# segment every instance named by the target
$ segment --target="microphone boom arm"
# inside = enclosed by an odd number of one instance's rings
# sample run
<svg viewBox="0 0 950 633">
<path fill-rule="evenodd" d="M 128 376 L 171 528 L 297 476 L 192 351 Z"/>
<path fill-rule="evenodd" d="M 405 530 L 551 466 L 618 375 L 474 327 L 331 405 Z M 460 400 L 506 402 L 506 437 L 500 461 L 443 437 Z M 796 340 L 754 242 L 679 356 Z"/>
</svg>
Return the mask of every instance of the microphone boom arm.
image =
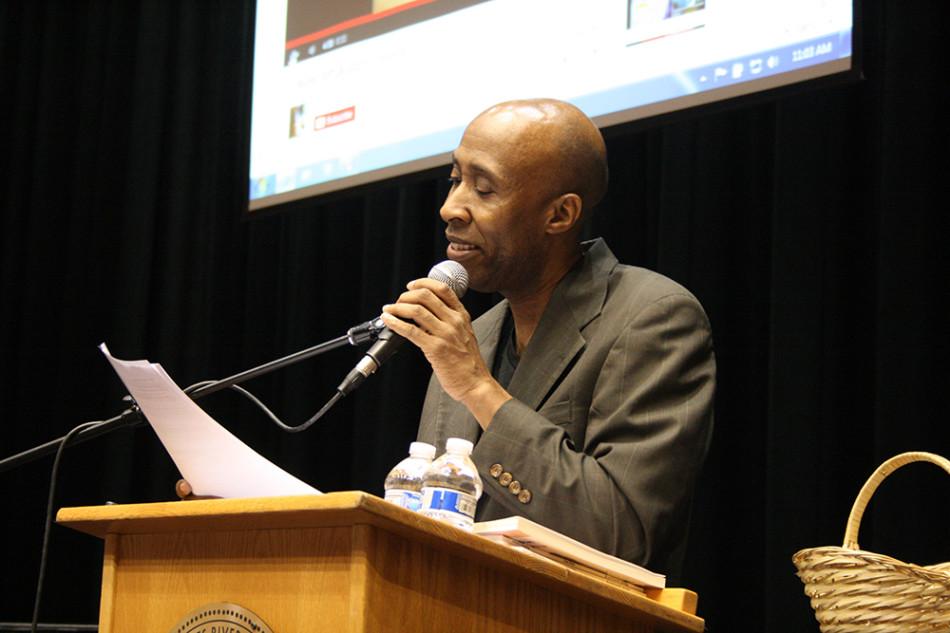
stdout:
<svg viewBox="0 0 950 633">
<path fill-rule="evenodd" d="M 194 401 L 199 398 L 334 349 L 347 345 L 357 346 L 376 339 L 380 331 L 385 327 L 379 317 L 347 330 L 347 334 L 219 380 L 204 385 L 187 393 Z M 99 424 L 82 430 L 70 438 L 71 445 L 86 441 L 120 428 L 133 428 L 142 424 L 146 421 L 136 405 L 116 416 L 103 421 Z M 63 436 L 22 452 L 0 460 L 0 472 L 12 469 L 22 464 L 28 463 L 47 455 L 55 453 L 66 436 Z"/>
</svg>

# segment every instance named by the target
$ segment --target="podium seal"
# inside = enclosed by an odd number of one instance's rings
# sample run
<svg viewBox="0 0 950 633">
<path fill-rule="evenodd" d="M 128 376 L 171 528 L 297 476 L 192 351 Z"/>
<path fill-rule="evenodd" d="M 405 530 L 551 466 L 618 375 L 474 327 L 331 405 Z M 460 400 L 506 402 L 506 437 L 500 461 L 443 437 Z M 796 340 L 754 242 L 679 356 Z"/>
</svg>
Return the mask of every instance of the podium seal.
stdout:
<svg viewBox="0 0 950 633">
<path fill-rule="evenodd" d="M 232 603 L 218 602 L 202 606 L 186 614 L 175 626 L 170 629 L 169 633 L 273 633 L 272 629 L 258 616 L 248 609 L 240 605 Z"/>
</svg>

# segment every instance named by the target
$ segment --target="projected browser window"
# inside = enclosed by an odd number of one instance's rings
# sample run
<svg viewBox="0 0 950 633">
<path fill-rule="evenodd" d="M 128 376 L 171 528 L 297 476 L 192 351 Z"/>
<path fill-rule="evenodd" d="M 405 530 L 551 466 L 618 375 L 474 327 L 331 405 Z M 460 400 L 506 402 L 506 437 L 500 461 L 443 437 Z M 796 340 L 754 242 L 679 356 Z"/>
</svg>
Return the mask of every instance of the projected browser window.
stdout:
<svg viewBox="0 0 950 633">
<path fill-rule="evenodd" d="M 257 0 L 249 191 L 251 210 L 443 164 L 460 139 L 465 124 L 487 106 L 506 99 L 545 96 L 571 101 L 605 126 L 850 69 L 852 45 L 852 0 L 538 0 Z"/>
</svg>

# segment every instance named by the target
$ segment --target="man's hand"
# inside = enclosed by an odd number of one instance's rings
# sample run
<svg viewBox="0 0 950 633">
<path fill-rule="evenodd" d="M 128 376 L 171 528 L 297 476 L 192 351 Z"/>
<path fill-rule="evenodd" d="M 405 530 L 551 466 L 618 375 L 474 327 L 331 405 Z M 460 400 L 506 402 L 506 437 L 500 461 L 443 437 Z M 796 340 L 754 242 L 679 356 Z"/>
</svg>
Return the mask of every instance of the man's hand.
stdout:
<svg viewBox="0 0 950 633">
<path fill-rule="evenodd" d="M 456 295 L 444 284 L 428 277 L 410 282 L 407 286 L 408 290 L 399 297 L 396 303 L 384 306 L 382 319 L 389 328 L 421 349 L 431 366 L 439 382 L 448 395 L 465 405 L 483 428 L 487 428 L 498 408 L 512 397 L 492 377 L 482 358 L 472 329 L 470 316 Z"/>
</svg>

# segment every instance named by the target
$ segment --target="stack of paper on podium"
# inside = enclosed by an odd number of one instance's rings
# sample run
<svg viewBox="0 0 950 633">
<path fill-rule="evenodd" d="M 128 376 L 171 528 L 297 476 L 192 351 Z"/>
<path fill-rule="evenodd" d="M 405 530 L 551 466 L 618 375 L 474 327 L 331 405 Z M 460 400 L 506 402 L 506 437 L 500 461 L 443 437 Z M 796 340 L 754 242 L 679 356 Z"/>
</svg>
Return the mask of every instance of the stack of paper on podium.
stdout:
<svg viewBox="0 0 950 633">
<path fill-rule="evenodd" d="M 572 567 L 592 572 L 607 579 L 614 579 L 644 588 L 664 589 L 666 581 L 665 576 L 651 571 L 635 564 L 597 550 L 519 515 L 495 520 L 475 523 L 474 528 L 475 533 L 523 550 L 545 557 L 553 559 Z"/>
<path fill-rule="evenodd" d="M 195 495 L 228 498 L 321 494 L 316 489 L 281 469 L 257 453 L 215 421 L 182 391 L 160 365 L 143 360 L 135 361 L 124 361 L 114 358 L 103 342 L 101 349 L 156 433 L 184 478 L 190 485 Z"/>
</svg>

